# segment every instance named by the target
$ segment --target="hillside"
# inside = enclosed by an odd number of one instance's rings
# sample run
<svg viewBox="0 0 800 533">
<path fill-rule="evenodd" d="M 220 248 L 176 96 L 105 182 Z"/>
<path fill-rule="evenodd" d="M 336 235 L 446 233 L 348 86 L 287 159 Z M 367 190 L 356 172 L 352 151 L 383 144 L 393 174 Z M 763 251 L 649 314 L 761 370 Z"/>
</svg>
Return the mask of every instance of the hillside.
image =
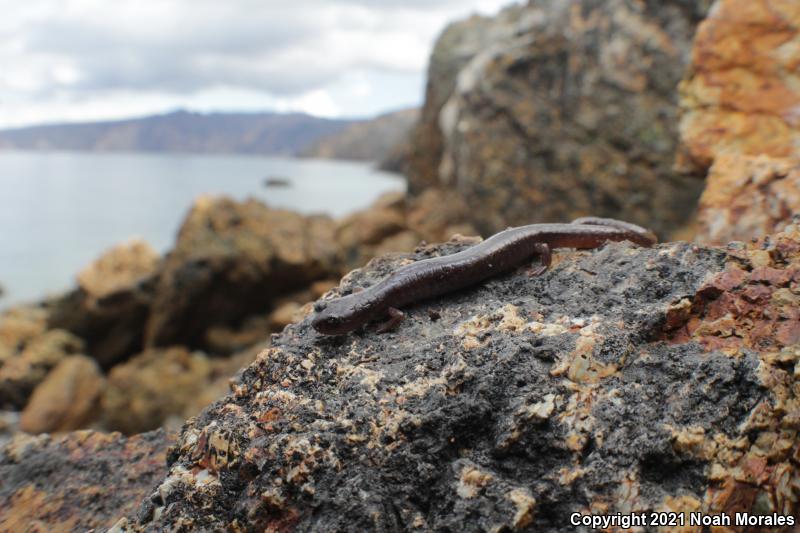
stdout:
<svg viewBox="0 0 800 533">
<path fill-rule="evenodd" d="M 178 111 L 165 114 L 125 120 L 88 123 L 45 125 L 0 131 L 0 149 L 106 151 L 233 153 L 251 153 L 281 155 L 296 155 L 321 138 L 331 135 L 352 124 L 353 120 L 336 120 L 320 118 L 298 113 L 287 114 L 265 113 L 199 113 L 184 111 Z"/>
<path fill-rule="evenodd" d="M 354 122 L 334 134 L 321 138 L 309 148 L 301 153 L 302 156 L 326 158 L 383 161 L 398 146 L 405 143 L 406 138 L 419 115 L 419 109 L 412 108 L 381 115 L 371 120 Z"/>
</svg>

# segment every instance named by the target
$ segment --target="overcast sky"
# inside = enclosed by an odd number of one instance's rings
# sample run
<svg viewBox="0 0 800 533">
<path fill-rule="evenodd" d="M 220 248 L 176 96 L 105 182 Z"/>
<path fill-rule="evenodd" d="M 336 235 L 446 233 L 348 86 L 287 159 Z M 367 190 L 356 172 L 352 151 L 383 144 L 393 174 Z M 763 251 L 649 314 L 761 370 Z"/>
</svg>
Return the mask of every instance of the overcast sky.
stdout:
<svg viewBox="0 0 800 533">
<path fill-rule="evenodd" d="M 47 122 L 80 121 L 128 117 L 183 108 L 205 111 L 222 110 L 302 111 L 323 116 L 364 116 L 421 103 L 428 57 L 435 38 L 448 22 L 477 13 L 492 14 L 515 0 L 0 0 L 0 128 Z"/>
</svg>

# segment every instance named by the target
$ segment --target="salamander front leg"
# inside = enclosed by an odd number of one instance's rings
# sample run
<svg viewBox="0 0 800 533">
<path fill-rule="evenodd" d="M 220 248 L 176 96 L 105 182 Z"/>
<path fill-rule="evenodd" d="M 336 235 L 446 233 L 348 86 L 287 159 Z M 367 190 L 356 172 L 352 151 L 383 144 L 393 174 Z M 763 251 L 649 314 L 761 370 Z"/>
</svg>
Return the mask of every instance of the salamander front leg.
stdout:
<svg viewBox="0 0 800 533">
<path fill-rule="evenodd" d="M 548 269 L 552 261 L 552 256 L 550 248 L 546 243 L 538 243 L 534 245 L 536 251 L 539 255 L 541 265 L 528 271 L 528 277 L 534 277 L 542 274 Z"/>
<path fill-rule="evenodd" d="M 405 318 L 405 314 L 397 308 L 391 307 L 387 311 L 388 316 L 389 314 L 389 319 L 380 325 L 377 329 L 378 333 L 383 333 L 394 330 L 400 323 Z"/>
</svg>

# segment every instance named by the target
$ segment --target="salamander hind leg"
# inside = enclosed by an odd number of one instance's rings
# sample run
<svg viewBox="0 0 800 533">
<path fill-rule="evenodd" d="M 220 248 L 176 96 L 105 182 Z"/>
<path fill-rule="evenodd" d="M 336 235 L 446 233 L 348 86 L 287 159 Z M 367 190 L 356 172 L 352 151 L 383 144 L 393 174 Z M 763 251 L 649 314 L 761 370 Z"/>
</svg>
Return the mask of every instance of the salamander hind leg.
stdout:
<svg viewBox="0 0 800 533">
<path fill-rule="evenodd" d="M 389 318 L 377 328 L 378 333 L 383 333 L 391 331 L 397 328 L 397 327 L 402 321 L 405 317 L 404 313 L 398 309 L 391 306 L 387 311 Z"/>
<path fill-rule="evenodd" d="M 538 243 L 534 245 L 535 249 L 539 256 L 540 264 L 538 267 L 528 270 L 528 277 L 534 277 L 542 274 L 548 269 L 552 261 L 552 256 L 550 248 L 546 243 Z"/>
</svg>

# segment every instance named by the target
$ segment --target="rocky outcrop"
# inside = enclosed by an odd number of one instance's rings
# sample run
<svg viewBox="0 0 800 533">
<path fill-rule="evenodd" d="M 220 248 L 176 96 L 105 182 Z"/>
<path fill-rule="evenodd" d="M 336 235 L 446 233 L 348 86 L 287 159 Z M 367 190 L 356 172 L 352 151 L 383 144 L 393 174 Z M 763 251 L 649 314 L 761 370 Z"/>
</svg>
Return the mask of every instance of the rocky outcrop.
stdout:
<svg viewBox="0 0 800 533">
<path fill-rule="evenodd" d="M 415 194 L 430 186 L 442 186 L 465 198 L 471 222 L 485 235 L 515 224 L 567 220 L 586 214 L 609 216 L 638 222 L 663 233 L 685 221 L 700 192 L 701 185 L 671 171 L 678 138 L 676 88 L 688 60 L 694 28 L 707 6 L 707 2 L 635 2 L 627 0 L 550 2 L 535 0 L 524 6 L 513 6 L 491 20 L 471 19 L 448 29 L 441 38 L 431 60 L 427 98 L 416 133 L 409 169 L 410 191 Z M 450 70 L 441 67 L 437 58 L 450 65 Z"/>
<path fill-rule="evenodd" d="M 508 39 L 513 33 L 513 22 L 523 13 L 522 8 L 512 6 L 502 11 L 495 19 L 475 15 L 465 20 L 449 25 L 438 38 L 430 57 L 429 61 L 424 105 L 420 113 L 420 119 L 412 131 L 410 147 L 405 166 L 409 181 L 409 192 L 415 195 L 427 189 L 439 185 L 438 168 L 442 157 L 443 143 L 442 133 L 439 126 L 439 115 L 443 106 L 454 90 L 458 74 L 462 68 L 482 50 L 486 49 L 492 42 Z"/>
<path fill-rule="evenodd" d="M 78 286 L 76 290 L 52 302 L 49 317 L 49 327 L 67 329 L 85 340 L 87 352 L 93 356 L 103 368 L 107 369 L 140 350 L 142 346 L 142 333 L 153 299 L 153 286 L 160 264 L 160 257 L 148 244 L 140 240 L 133 240 L 113 247 L 81 271 L 77 276 Z"/>
<path fill-rule="evenodd" d="M 306 217 L 290 211 L 271 209 L 252 199 L 240 204 L 229 199 L 205 197 L 197 201 L 181 227 L 175 247 L 167 257 L 158 277 L 154 299 L 145 330 L 145 347 L 181 344 L 193 347 L 205 347 L 205 332 L 210 326 L 233 325 L 250 315 L 269 310 L 274 299 L 302 288 L 337 271 L 337 252 L 334 242 L 332 221 L 326 217 Z"/>
<path fill-rule="evenodd" d="M 371 120 L 356 122 L 329 136 L 319 139 L 310 147 L 300 154 L 304 157 L 374 161 L 382 161 L 389 156 L 398 145 L 404 144 L 411 128 L 419 116 L 419 109 L 413 108 L 383 114 Z"/>
<path fill-rule="evenodd" d="M 704 243 L 722 244 L 732 241 L 743 241 L 780 231 L 791 222 L 793 214 L 800 214 L 800 160 L 778 159 L 765 156 L 750 156 L 728 153 L 717 155 L 709 171 L 704 192 L 698 208 L 698 226 L 695 241 Z"/>
<path fill-rule="evenodd" d="M 139 502 L 148 495 L 154 482 L 164 476 L 166 451 L 175 437 L 160 431 L 129 438 L 116 434 L 82 431 L 55 438 L 46 435 L 35 437 L 19 434 L 11 442 L 0 448 L 0 530 L 9 532 L 40 531 L 55 533 L 92 530 L 109 526 L 126 514 L 134 510 Z"/>
<path fill-rule="evenodd" d="M 623 242 L 588 252 L 557 253 L 552 270 L 530 279 L 525 268 L 468 290 L 409 307 L 405 321 L 395 331 L 379 336 L 371 326 L 346 336 L 324 337 L 311 330 L 309 317 L 289 327 L 240 376 L 229 395 L 186 424 L 169 461 L 169 473 L 139 511 L 120 523 L 133 530 L 196 529 L 362 531 L 453 530 L 563 531 L 572 513 L 625 513 L 655 510 L 797 514 L 800 401 L 793 367 L 799 363 L 800 226 L 793 225 L 783 233 L 750 245 L 716 249 L 676 242 L 644 250 Z M 349 275 L 332 297 L 369 285 L 409 261 L 463 250 L 466 241 L 455 240 L 443 245 L 423 247 L 410 257 L 384 257 Z"/>
<path fill-rule="evenodd" d="M 680 86 L 682 116 L 680 124 L 681 146 L 679 164 L 683 170 L 703 174 L 719 154 L 728 153 L 800 158 L 800 28 L 800 9 L 796 2 L 774 2 L 766 0 L 718 0 L 706 20 L 699 26 L 693 50 L 690 72 Z"/>
</svg>

